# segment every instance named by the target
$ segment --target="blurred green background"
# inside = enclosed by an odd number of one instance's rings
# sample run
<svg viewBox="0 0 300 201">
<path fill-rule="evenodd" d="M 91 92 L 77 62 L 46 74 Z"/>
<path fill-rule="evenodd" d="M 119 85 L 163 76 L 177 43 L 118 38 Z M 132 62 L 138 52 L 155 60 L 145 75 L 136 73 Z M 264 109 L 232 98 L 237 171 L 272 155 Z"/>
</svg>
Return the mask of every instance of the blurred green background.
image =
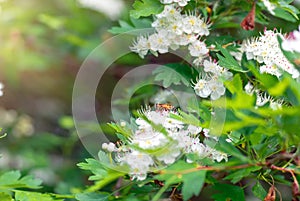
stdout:
<svg viewBox="0 0 300 201">
<path fill-rule="evenodd" d="M 0 99 L 0 127 L 2 127 L 2 132 L 8 135 L 0 141 L 0 172 L 13 169 L 19 169 L 25 174 L 29 173 L 41 178 L 49 191 L 60 193 L 68 193 L 72 191 L 76 191 L 76 187 L 82 187 L 87 184 L 87 177 L 75 165 L 89 156 L 78 139 L 71 116 L 71 103 L 73 83 L 77 72 L 82 62 L 91 51 L 103 41 L 113 35 L 106 31 L 116 24 L 118 19 L 126 17 L 127 10 L 132 1 L 112 0 L 91 1 L 81 0 L 53 0 L 49 1 L 29 0 L 0 0 L 0 81 L 5 85 L 4 94 Z M 106 77 L 110 82 L 114 82 L 114 71 Z M 100 96 L 99 101 L 110 101 L 104 96 Z"/>
</svg>

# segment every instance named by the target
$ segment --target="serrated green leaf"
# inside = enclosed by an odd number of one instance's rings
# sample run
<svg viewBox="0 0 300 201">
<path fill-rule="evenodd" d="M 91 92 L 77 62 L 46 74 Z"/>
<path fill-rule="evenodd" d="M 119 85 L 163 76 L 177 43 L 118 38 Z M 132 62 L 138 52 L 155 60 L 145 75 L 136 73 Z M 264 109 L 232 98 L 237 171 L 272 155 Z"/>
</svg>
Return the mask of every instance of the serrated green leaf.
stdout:
<svg viewBox="0 0 300 201">
<path fill-rule="evenodd" d="M 211 196 L 216 200 L 214 201 L 225 201 L 229 200 L 234 201 L 245 201 L 245 197 L 243 189 L 241 187 L 227 184 L 222 184 L 218 183 L 213 186 L 213 189 L 217 190 L 219 192 Z"/>
<path fill-rule="evenodd" d="M 75 195 L 75 198 L 79 201 L 104 201 L 108 200 L 110 194 L 108 193 L 100 193 L 93 192 L 89 193 L 80 193 Z"/>
<path fill-rule="evenodd" d="M 171 64 L 168 64 L 164 66 L 159 67 L 153 71 L 153 74 L 156 74 L 155 79 L 155 81 L 163 81 L 163 87 L 167 88 L 173 84 L 176 85 L 180 85 L 178 84 L 182 83 L 187 86 L 189 86 L 190 82 L 188 81 L 193 78 L 189 76 L 193 75 L 192 74 L 191 69 L 186 65 L 179 64 L 175 63 Z"/>
<path fill-rule="evenodd" d="M 238 182 L 242 179 L 250 175 L 252 171 L 253 172 L 261 169 L 261 167 L 253 166 L 254 167 L 250 167 L 238 170 L 234 172 L 229 174 L 229 175 L 224 178 L 226 180 L 230 180 L 233 184 L 234 182 L 234 184 Z"/>
<path fill-rule="evenodd" d="M 17 191 L 15 193 L 15 200 L 18 201 L 63 201 L 63 199 L 56 199 L 51 196 L 52 195 L 39 193 L 33 192 Z"/>
<path fill-rule="evenodd" d="M 262 200 L 266 197 L 267 193 L 263 187 L 258 180 L 254 186 L 253 185 L 252 191 L 254 195 L 258 198 Z"/>
<path fill-rule="evenodd" d="M 133 5 L 134 10 L 132 10 L 130 11 L 130 15 L 134 18 L 146 17 L 151 15 L 161 13 L 163 9 L 163 5 L 161 4 L 159 0 L 136 0 Z"/>
<path fill-rule="evenodd" d="M 40 184 L 43 182 L 39 179 L 35 179 L 31 176 L 29 176 L 29 175 L 22 178 L 21 177 L 21 173 L 18 171 L 10 171 L 5 173 L 0 176 L 0 186 L 6 188 L 30 188 L 35 189 L 40 188 Z"/>
<path fill-rule="evenodd" d="M 86 159 L 86 163 L 84 162 L 77 164 L 79 167 L 80 168 L 84 170 L 88 170 L 92 172 L 94 175 L 89 177 L 89 180 L 100 180 L 106 177 L 107 177 L 107 171 L 99 161 L 94 159 L 88 158 L 90 159 Z"/>
<path fill-rule="evenodd" d="M 133 31 L 138 29 L 142 29 L 151 28 L 151 23 L 153 22 L 149 19 L 138 19 L 130 18 L 130 22 L 126 22 L 121 20 L 119 22 L 119 27 L 113 27 L 109 30 L 108 31 L 113 34 L 119 34 L 124 33 L 129 31 Z M 136 33 L 139 34 L 141 33 Z"/>
<path fill-rule="evenodd" d="M 187 200 L 193 196 L 198 196 L 205 182 L 206 175 L 206 171 L 201 170 L 203 171 L 198 171 L 186 174 L 183 175 L 183 185 L 182 189 L 183 199 L 186 200 Z"/>
</svg>

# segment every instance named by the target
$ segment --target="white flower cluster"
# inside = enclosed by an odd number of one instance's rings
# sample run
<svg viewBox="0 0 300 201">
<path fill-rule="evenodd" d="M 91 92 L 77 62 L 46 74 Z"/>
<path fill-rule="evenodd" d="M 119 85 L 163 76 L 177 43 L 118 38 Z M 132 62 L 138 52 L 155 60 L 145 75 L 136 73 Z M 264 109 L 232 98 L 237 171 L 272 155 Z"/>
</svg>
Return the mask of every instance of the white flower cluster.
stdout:
<svg viewBox="0 0 300 201">
<path fill-rule="evenodd" d="M 274 75 L 278 77 L 282 75 L 284 71 L 292 75 L 293 78 L 298 78 L 300 74 L 298 70 L 289 62 L 283 54 L 279 46 L 279 43 L 277 39 L 278 36 L 282 38 L 284 37 L 281 33 L 270 30 L 265 30 L 263 34 L 259 37 L 248 40 L 243 44 L 242 48 L 246 53 L 247 59 L 254 59 L 263 65 L 260 66 L 260 73 L 266 73 Z"/>
<path fill-rule="evenodd" d="M 204 136 L 213 140 L 217 139 L 209 135 L 209 130 L 190 125 L 186 126 L 183 122 L 170 118 L 170 114 L 177 114 L 177 112 L 159 108 L 154 111 L 149 109 L 145 110 L 144 114 L 149 120 L 155 124 L 160 124 L 165 131 L 159 131 L 154 129 L 148 122 L 141 118 L 136 118 L 136 123 L 138 127 L 131 137 L 129 144 L 124 144 L 118 148 L 111 144 L 104 144 L 103 147 L 110 152 L 116 152 L 117 155 L 116 160 L 119 164 L 129 166 L 129 175 L 134 179 L 143 180 L 147 177 L 147 172 L 152 170 L 160 164 L 167 165 L 173 164 L 178 158 L 184 154 L 195 154 L 198 159 L 209 158 L 220 163 L 223 159 L 227 161 L 227 154 L 218 151 L 202 143 L 199 138 L 200 134 L 204 135 Z M 195 162 L 190 159 L 186 158 L 187 162 Z M 150 155 L 146 150 L 152 150 Z"/>
<path fill-rule="evenodd" d="M 213 100 L 219 99 L 222 95 L 224 95 L 226 89 L 223 84 L 223 80 L 227 80 L 232 78 L 232 73 L 228 71 L 228 70 L 224 68 L 219 66 L 217 63 L 210 60 L 204 60 L 203 65 L 205 74 L 200 77 L 194 85 L 194 89 L 197 95 L 203 98 L 205 98 L 209 97 Z"/>
<path fill-rule="evenodd" d="M 282 44 L 282 48 L 287 51 L 293 51 L 299 53 L 300 53 L 300 27 L 299 26 L 299 31 L 297 30 L 296 30 L 289 34 L 288 38 L 283 40 Z"/>
<path fill-rule="evenodd" d="M 154 55 L 166 53 L 171 49 L 174 50 L 178 49 L 181 46 L 187 46 L 191 56 L 196 57 L 195 62 L 198 63 L 202 61 L 202 58 L 206 56 L 209 51 L 203 41 L 200 41 L 200 37 L 209 35 L 209 25 L 198 15 L 192 13 L 186 14 L 181 14 L 182 8 L 176 4 L 169 4 L 165 5 L 164 9 L 161 13 L 156 15 L 154 21 L 151 26 L 155 28 L 155 33 L 146 37 L 147 36 L 142 36 L 138 37 L 131 48 L 132 51 L 138 53 L 140 57 L 144 58 L 144 57 L 149 51 Z M 162 3 L 170 3 L 177 2 L 180 6 L 186 5 L 187 1 L 179 0 L 166 0 Z"/>
</svg>

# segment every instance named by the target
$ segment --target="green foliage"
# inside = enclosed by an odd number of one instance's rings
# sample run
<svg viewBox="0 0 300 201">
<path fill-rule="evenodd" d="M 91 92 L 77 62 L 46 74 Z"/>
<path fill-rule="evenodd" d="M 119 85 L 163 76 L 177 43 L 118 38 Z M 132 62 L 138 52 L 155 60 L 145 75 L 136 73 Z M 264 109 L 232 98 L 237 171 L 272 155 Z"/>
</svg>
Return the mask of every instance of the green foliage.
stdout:
<svg viewBox="0 0 300 201">
<path fill-rule="evenodd" d="M 245 201 L 245 198 L 243 189 L 238 186 L 231 185 L 227 184 L 223 184 L 219 183 L 213 186 L 214 190 L 218 191 L 217 192 L 216 194 L 212 195 L 212 198 L 216 199 L 214 200 L 217 201 L 225 201 L 229 199 L 229 200 L 236 201 Z"/>
<path fill-rule="evenodd" d="M 183 177 L 183 185 L 182 190 L 183 198 L 184 200 L 188 200 L 193 196 L 198 196 L 200 193 L 203 186 L 205 182 L 206 175 L 206 171 L 204 170 L 200 171 L 192 172 L 191 173 L 185 174 L 181 177 Z"/>
<path fill-rule="evenodd" d="M 133 5 L 134 10 L 132 10 L 130 11 L 130 15 L 134 18 L 146 17 L 152 15 L 152 14 L 156 14 L 160 13 L 163 9 L 163 5 L 157 0 L 136 0 L 134 4 Z"/>
<path fill-rule="evenodd" d="M 192 73 L 192 68 L 184 64 L 181 64 L 175 63 L 173 64 L 167 64 L 163 66 L 159 67 L 152 72 L 156 75 L 155 78 L 156 81 L 163 81 L 163 87 L 167 88 L 171 86 L 172 84 L 177 85 L 181 84 L 181 83 L 185 85 L 185 86 L 189 86 L 190 82 L 189 81 L 193 78 L 191 77 Z"/>
<path fill-rule="evenodd" d="M 9 189 L 14 188 L 29 188 L 36 189 L 42 187 L 39 185 L 43 182 L 41 180 L 37 179 L 35 179 L 31 176 L 27 176 L 21 177 L 21 173 L 18 171 L 11 171 L 3 173 L 0 177 L 0 184 L 1 188 L 5 188 Z"/>
<path fill-rule="evenodd" d="M 45 194 L 32 192 L 16 191 L 15 192 L 15 200 L 18 201 L 39 201 L 43 200 L 44 201 L 63 201 L 63 199 L 56 199 L 50 195 L 49 194 Z"/>
<path fill-rule="evenodd" d="M 217 43 L 216 45 L 219 50 L 220 50 L 223 55 L 222 57 L 220 54 L 217 54 L 217 58 L 218 56 L 220 66 L 236 71 L 241 72 L 243 72 L 243 70 L 236 60 L 233 57 L 230 53 L 219 44 Z"/>
<path fill-rule="evenodd" d="M 253 185 L 252 191 L 255 196 L 262 200 L 266 197 L 267 193 L 263 187 L 258 180 L 254 186 Z"/>
<path fill-rule="evenodd" d="M 152 23 L 149 19 L 145 18 L 146 19 L 140 19 L 138 20 L 132 17 L 130 18 L 130 22 L 128 22 L 121 20 L 119 22 L 119 27 L 113 27 L 109 30 L 108 31 L 113 34 L 119 34 L 131 31 L 137 31 L 135 30 L 140 29 L 151 28 L 151 23 Z"/>
<path fill-rule="evenodd" d="M 81 194 L 76 194 L 75 198 L 79 201 L 100 201 L 98 200 L 104 201 L 108 200 L 109 194 L 107 193 L 79 193 Z"/>
</svg>

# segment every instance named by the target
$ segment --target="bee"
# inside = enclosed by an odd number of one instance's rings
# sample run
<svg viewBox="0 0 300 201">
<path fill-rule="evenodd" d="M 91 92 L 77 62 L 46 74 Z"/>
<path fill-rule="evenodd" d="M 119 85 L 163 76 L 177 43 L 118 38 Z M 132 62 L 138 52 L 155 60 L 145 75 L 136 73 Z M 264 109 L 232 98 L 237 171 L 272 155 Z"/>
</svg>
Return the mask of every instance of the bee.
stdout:
<svg viewBox="0 0 300 201">
<path fill-rule="evenodd" d="M 155 108 L 156 110 L 160 110 L 171 111 L 175 109 L 175 107 L 170 104 L 166 103 L 168 104 L 161 104 L 157 103 L 156 105 L 155 103 Z"/>
</svg>

